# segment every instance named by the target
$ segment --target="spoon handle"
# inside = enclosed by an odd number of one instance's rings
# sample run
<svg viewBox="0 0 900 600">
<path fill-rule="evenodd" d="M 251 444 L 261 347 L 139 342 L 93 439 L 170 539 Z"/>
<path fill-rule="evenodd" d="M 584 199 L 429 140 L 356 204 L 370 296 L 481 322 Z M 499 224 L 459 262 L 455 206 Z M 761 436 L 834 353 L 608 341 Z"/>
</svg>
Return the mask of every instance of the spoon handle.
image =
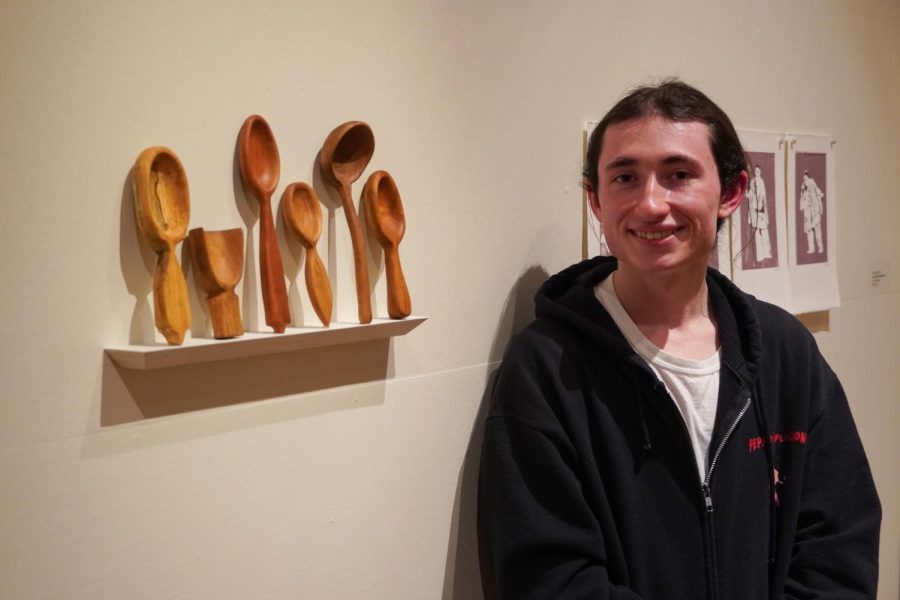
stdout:
<svg viewBox="0 0 900 600">
<path fill-rule="evenodd" d="M 263 300 L 266 324 L 272 327 L 276 333 L 283 333 L 290 318 L 290 312 L 282 262 L 277 242 L 273 218 L 268 198 L 260 198 L 260 268 Z"/>
<path fill-rule="evenodd" d="M 388 314 L 392 319 L 401 319 L 411 315 L 411 301 L 399 258 L 398 244 L 385 244 L 384 249 L 387 288 Z"/>
<path fill-rule="evenodd" d="M 244 331 L 240 315 L 239 299 L 232 289 L 207 295 L 207 305 L 215 339 L 227 339 L 243 335 Z"/>
<path fill-rule="evenodd" d="M 190 323 L 190 313 L 187 290 L 184 274 L 174 255 L 174 248 L 171 246 L 159 253 L 155 271 L 153 289 L 155 321 L 156 326 L 170 345 L 181 345 Z"/>
<path fill-rule="evenodd" d="M 366 244 L 361 225 L 353 203 L 349 185 L 340 185 L 339 190 L 350 233 L 354 259 L 356 287 L 358 306 L 358 315 L 360 323 L 365 324 L 371 322 L 372 315 L 368 269 L 366 255 Z"/>
<path fill-rule="evenodd" d="M 305 280 L 309 296 L 315 312 L 322 323 L 327 327 L 330 323 L 333 304 L 332 292 L 328 276 L 322 261 L 314 245 L 307 249 L 305 269 Z"/>
</svg>

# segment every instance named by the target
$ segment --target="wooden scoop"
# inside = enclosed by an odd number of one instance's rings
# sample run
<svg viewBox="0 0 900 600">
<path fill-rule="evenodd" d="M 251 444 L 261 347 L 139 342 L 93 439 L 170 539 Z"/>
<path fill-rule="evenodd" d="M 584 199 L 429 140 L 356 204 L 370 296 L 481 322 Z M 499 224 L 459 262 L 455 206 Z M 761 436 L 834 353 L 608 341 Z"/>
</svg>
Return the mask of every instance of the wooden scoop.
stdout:
<svg viewBox="0 0 900 600">
<path fill-rule="evenodd" d="M 201 227 L 190 230 L 189 243 L 195 280 L 207 295 L 206 300 L 215 339 L 223 339 L 241 336 L 244 332 L 240 314 L 239 301 L 234 290 L 242 275 L 244 258 L 243 251 L 243 230 L 238 228 L 221 231 L 204 231 Z"/>
<path fill-rule="evenodd" d="M 172 151 L 164 147 L 149 147 L 141 153 L 133 166 L 131 175 L 137 225 L 139 231 L 158 256 L 153 286 L 155 325 L 170 345 L 181 345 L 190 323 L 190 311 L 184 274 L 175 257 L 174 247 L 186 237 L 190 210 L 187 178 L 181 162 Z"/>
<path fill-rule="evenodd" d="M 411 314 L 411 301 L 399 258 L 398 246 L 405 233 L 405 216 L 398 189 L 394 180 L 387 171 L 376 171 L 370 175 L 364 187 L 362 199 L 367 217 L 367 223 L 373 235 L 384 250 L 387 285 L 388 315 L 394 319 L 405 318 Z"/>
<path fill-rule="evenodd" d="M 246 119 L 239 133 L 238 146 L 240 172 L 244 184 L 253 192 L 260 204 L 260 265 L 262 292 L 266 323 L 277 333 L 283 333 L 290 318 L 290 312 L 282 262 L 278 247 L 270 201 L 279 181 L 280 173 L 280 157 L 272 131 L 266 121 L 260 115 L 252 115 Z"/>
<path fill-rule="evenodd" d="M 318 196 L 313 188 L 302 182 L 289 184 L 283 193 L 281 205 L 285 222 L 297 235 L 307 251 L 305 267 L 305 281 L 312 305 L 321 322 L 327 327 L 329 325 L 332 311 L 332 292 L 327 273 L 316 248 L 322 229 L 322 212 Z"/>
<path fill-rule="evenodd" d="M 337 187 L 340 193 L 344 212 L 348 222 L 354 258 L 359 322 L 370 323 L 372 316 L 365 238 L 351 195 L 351 185 L 362 175 L 374 152 L 374 137 L 369 125 L 359 121 L 351 121 L 338 126 L 328 135 L 318 156 L 320 169 L 325 180 Z"/>
</svg>

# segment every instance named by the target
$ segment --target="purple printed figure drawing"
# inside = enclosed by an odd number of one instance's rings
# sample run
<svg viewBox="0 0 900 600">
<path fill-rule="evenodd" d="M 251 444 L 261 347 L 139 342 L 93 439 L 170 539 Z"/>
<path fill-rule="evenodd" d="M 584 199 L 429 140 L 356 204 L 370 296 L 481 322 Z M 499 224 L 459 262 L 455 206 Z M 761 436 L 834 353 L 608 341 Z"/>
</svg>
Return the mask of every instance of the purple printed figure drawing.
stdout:
<svg viewBox="0 0 900 600">
<path fill-rule="evenodd" d="M 799 153 L 796 155 L 797 199 L 797 264 L 823 263 L 827 261 L 826 212 L 826 154 L 816 153 Z"/>
<path fill-rule="evenodd" d="M 824 195 L 813 178 L 809 176 L 808 172 L 804 172 L 800 195 L 800 208 L 803 215 L 804 231 L 807 235 L 807 253 L 811 254 L 815 252 L 820 253 L 824 251 L 822 239 L 821 223 L 824 206 L 822 200 Z"/>
<path fill-rule="evenodd" d="M 743 270 L 778 267 L 777 238 L 777 213 L 775 209 L 774 180 L 774 153 L 749 152 L 751 169 L 750 178 L 741 211 L 741 216 L 744 245 L 741 255 Z"/>
<path fill-rule="evenodd" d="M 771 242 L 769 231 L 769 218 L 766 203 L 767 196 L 759 165 L 755 165 L 753 177 L 750 181 L 746 195 L 748 203 L 749 223 L 754 233 L 753 241 L 755 260 L 758 263 L 772 257 Z"/>
</svg>

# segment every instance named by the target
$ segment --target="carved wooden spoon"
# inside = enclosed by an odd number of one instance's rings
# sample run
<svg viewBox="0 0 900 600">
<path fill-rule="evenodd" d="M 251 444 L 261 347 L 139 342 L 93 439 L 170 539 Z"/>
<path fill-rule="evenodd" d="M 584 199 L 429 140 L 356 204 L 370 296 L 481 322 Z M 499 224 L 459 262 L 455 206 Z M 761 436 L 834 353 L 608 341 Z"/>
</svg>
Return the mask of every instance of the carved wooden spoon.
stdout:
<svg viewBox="0 0 900 600">
<path fill-rule="evenodd" d="M 321 235 L 323 216 L 318 196 L 313 188 L 302 182 L 289 184 L 283 193 L 281 205 L 284 218 L 288 226 L 296 233 L 307 252 L 305 267 L 305 281 L 312 305 L 321 322 L 327 327 L 330 322 L 333 301 L 331 287 L 326 270 L 316 249 L 316 245 Z"/>
<path fill-rule="evenodd" d="M 391 318 L 398 319 L 411 315 L 411 301 L 399 258 L 398 246 L 405 233 L 405 215 L 398 189 L 394 180 L 387 171 L 376 171 L 370 175 L 364 187 L 362 201 L 365 207 L 367 223 L 376 239 L 384 249 L 387 284 L 388 313 Z"/>
<path fill-rule="evenodd" d="M 372 317 L 365 237 L 351 195 L 351 185 L 362 175 L 374 152 L 374 137 L 370 127 L 365 123 L 358 121 L 351 121 L 338 126 L 327 137 L 319 154 L 319 166 L 325 180 L 337 187 L 340 193 L 344 212 L 348 222 L 354 258 L 359 322 L 369 323 Z"/>
<path fill-rule="evenodd" d="M 262 292 L 266 323 L 277 333 L 283 333 L 290 318 L 290 312 L 282 262 L 277 242 L 270 200 L 278 184 L 280 175 L 280 157 L 272 131 L 266 121 L 260 115 L 252 115 L 246 119 L 239 133 L 238 147 L 240 172 L 243 182 L 253 192 L 260 204 L 260 265 Z"/>
<path fill-rule="evenodd" d="M 190 313 L 185 276 L 175 257 L 174 247 L 186 237 L 190 212 L 188 182 L 181 162 L 172 151 L 164 147 L 151 147 L 144 150 L 136 160 L 131 175 L 137 225 L 138 229 L 158 256 L 153 286 L 155 325 L 170 345 L 181 345 L 190 322 Z"/>
<path fill-rule="evenodd" d="M 194 277 L 196 281 L 204 291 L 215 338 L 223 339 L 241 336 L 243 331 L 238 298 L 234 292 L 234 288 L 241 279 L 244 261 L 243 246 L 243 229 L 237 228 L 221 231 L 205 231 L 202 227 L 190 230 L 189 241 Z"/>
</svg>

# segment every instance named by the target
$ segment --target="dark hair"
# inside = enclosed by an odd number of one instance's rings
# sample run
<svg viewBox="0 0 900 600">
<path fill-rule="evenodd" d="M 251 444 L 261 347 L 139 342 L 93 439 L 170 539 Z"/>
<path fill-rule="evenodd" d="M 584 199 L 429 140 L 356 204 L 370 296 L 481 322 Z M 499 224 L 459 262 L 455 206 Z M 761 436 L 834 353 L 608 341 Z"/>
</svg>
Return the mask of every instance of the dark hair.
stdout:
<svg viewBox="0 0 900 600">
<path fill-rule="evenodd" d="M 596 193 L 598 189 L 598 162 L 607 128 L 611 125 L 642 117 L 659 116 L 674 121 L 696 121 L 708 124 L 710 131 L 710 145 L 717 168 L 723 194 L 735 184 L 742 171 L 748 170 L 748 160 L 734 127 L 726 113 L 704 94 L 695 88 L 676 79 L 669 79 L 653 86 L 642 86 L 634 89 L 618 102 L 602 119 L 591 134 L 588 144 L 583 173 L 586 183 Z"/>
</svg>

